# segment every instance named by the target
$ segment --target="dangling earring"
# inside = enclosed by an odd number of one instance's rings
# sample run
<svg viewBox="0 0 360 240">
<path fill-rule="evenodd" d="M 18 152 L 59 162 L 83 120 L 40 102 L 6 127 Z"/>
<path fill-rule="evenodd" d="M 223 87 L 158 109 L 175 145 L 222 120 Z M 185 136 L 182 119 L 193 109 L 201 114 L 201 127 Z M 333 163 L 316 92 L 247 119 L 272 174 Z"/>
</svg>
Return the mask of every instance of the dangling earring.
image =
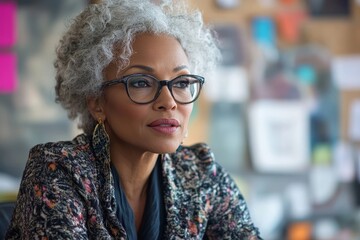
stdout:
<svg viewBox="0 0 360 240">
<path fill-rule="evenodd" d="M 105 177 L 104 176 L 105 186 L 107 182 L 109 184 L 113 183 L 113 175 L 111 174 L 111 170 L 110 147 L 110 140 L 109 136 L 106 131 L 105 125 L 102 119 L 98 117 L 98 120 L 93 132 L 92 141 L 93 150 L 95 157 L 98 161 L 102 163 L 100 166 L 100 172 L 101 170 Z"/>
<path fill-rule="evenodd" d="M 104 124 L 101 117 L 99 117 L 97 121 L 97 123 L 93 131 L 93 135 L 96 135 L 97 131 L 98 133 L 99 128 L 103 128 L 104 126 L 103 127 Z"/>
<path fill-rule="evenodd" d="M 98 118 L 98 122 L 94 129 L 93 134 L 93 141 L 96 142 L 109 142 L 109 137 L 107 132 L 106 131 L 105 125 L 102 119 L 103 118 Z"/>
</svg>

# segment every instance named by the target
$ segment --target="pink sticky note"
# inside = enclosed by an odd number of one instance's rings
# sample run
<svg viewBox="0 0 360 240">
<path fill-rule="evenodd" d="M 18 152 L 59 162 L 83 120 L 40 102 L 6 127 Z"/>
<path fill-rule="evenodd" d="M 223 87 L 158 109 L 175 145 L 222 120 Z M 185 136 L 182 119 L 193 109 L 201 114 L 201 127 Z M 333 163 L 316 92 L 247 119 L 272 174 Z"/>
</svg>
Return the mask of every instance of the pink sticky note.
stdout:
<svg viewBox="0 0 360 240">
<path fill-rule="evenodd" d="M 17 87 L 17 58 L 15 54 L 11 53 L 3 53 L 5 54 L 0 54 L 0 93 L 10 93 L 15 91 Z"/>
<path fill-rule="evenodd" d="M 16 6 L 15 1 L 13 2 L 6 2 L 0 3 L 0 47 L 9 47 L 14 45 L 16 41 Z"/>
</svg>

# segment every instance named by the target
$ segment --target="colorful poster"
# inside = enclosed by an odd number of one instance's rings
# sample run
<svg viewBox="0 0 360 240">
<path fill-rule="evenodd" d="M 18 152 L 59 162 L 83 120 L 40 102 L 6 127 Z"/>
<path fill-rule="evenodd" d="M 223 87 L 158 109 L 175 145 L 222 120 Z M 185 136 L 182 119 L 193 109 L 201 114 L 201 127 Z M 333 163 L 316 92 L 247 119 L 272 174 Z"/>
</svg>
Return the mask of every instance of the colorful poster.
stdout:
<svg viewBox="0 0 360 240">
<path fill-rule="evenodd" d="M 10 47 L 14 45 L 16 41 L 16 6 L 15 1 L 13 2 L 7 2 L 1 3 L 0 1 L 0 47 Z"/>
<path fill-rule="evenodd" d="M 16 90 L 17 86 L 17 58 L 15 54 L 11 53 L 3 53 L 5 54 L 0 54 L 0 93 L 10 93 Z"/>
</svg>

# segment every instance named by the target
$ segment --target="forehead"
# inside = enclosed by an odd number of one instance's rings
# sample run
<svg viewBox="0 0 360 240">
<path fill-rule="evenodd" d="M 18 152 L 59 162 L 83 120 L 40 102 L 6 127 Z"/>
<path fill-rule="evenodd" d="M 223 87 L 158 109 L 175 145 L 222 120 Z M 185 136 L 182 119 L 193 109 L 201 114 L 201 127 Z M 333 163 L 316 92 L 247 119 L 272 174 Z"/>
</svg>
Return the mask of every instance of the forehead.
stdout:
<svg viewBox="0 0 360 240">
<path fill-rule="evenodd" d="M 136 36 L 132 45 L 133 51 L 130 61 L 147 61 L 149 60 L 153 62 L 165 60 L 169 64 L 178 61 L 183 63 L 187 63 L 188 61 L 186 54 L 184 50 L 178 40 L 174 37 L 168 35 L 162 34 L 158 35 L 147 33 L 143 33 Z M 175 61 L 168 61 L 172 59 Z"/>
</svg>

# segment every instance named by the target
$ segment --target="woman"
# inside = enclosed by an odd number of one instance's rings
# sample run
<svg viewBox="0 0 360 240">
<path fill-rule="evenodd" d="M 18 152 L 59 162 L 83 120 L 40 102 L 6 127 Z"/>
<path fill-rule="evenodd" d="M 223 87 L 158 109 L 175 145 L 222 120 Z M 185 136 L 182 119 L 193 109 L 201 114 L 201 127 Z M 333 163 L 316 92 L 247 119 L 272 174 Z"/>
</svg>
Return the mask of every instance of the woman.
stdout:
<svg viewBox="0 0 360 240">
<path fill-rule="evenodd" d="M 245 201 L 230 176 L 214 161 L 212 153 L 204 143 L 186 147 L 180 145 L 187 134 L 187 128 L 194 101 L 198 98 L 205 78 L 194 74 L 208 70 L 215 61 L 218 53 L 211 34 L 203 25 L 199 12 L 188 12 L 184 6 L 167 4 L 160 6 L 144 0 L 121 0 L 89 5 L 75 20 L 61 41 L 57 50 L 56 71 L 56 89 L 57 99 L 68 111 L 71 118 L 80 118 L 80 126 L 85 132 L 71 141 L 36 145 L 31 151 L 19 192 L 17 203 L 6 239 L 260 239 L 257 229 L 253 226 Z"/>
</svg>

